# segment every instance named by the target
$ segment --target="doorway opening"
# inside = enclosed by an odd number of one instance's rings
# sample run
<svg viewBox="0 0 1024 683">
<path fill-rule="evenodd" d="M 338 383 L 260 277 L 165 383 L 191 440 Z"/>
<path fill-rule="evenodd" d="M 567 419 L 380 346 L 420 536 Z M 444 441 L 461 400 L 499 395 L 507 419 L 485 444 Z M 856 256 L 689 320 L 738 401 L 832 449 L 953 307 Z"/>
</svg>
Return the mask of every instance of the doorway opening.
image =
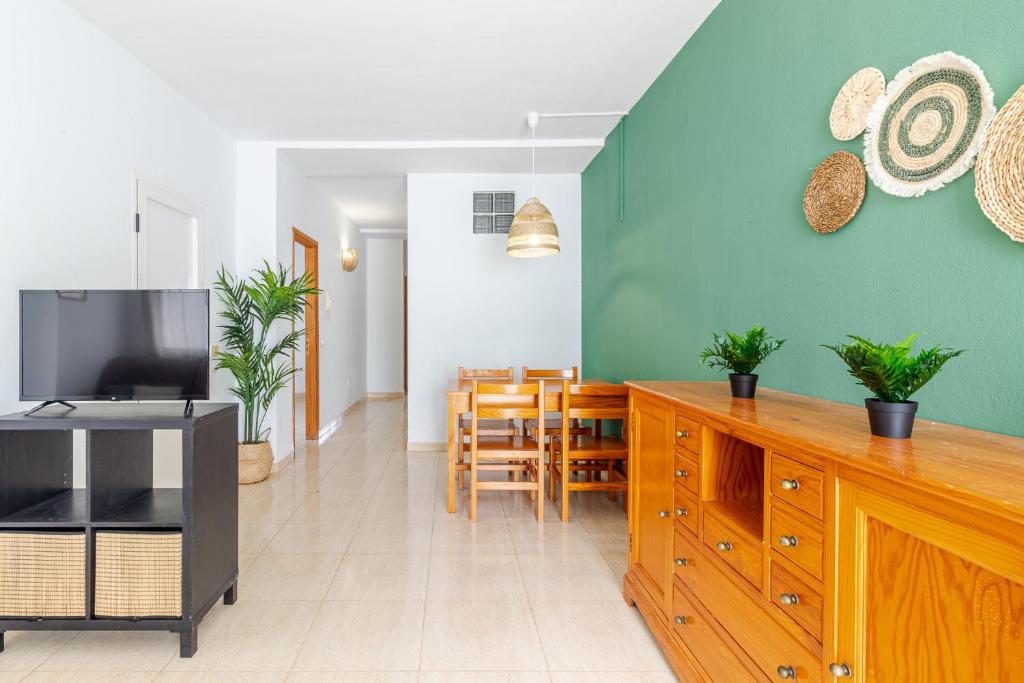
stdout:
<svg viewBox="0 0 1024 683">
<path fill-rule="evenodd" d="M 320 430 L 319 407 L 319 310 L 318 295 L 314 293 L 306 297 L 307 306 L 292 328 L 300 327 L 305 331 L 298 350 L 292 352 L 292 364 L 296 371 L 292 379 L 292 436 L 294 451 L 300 424 L 305 440 L 318 440 Z M 318 242 L 293 226 L 292 231 L 292 278 L 307 272 L 311 277 L 311 287 L 318 287 Z"/>
</svg>

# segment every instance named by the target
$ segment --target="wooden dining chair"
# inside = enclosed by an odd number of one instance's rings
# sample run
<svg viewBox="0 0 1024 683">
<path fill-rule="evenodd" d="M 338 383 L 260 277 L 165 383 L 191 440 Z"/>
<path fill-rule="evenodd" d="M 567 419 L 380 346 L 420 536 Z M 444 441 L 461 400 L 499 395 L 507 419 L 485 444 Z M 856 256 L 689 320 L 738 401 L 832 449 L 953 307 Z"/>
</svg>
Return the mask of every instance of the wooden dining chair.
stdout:
<svg viewBox="0 0 1024 683">
<path fill-rule="evenodd" d="M 532 369 L 527 366 L 522 366 L 522 383 L 534 382 L 539 380 L 552 381 L 570 381 L 575 384 L 579 382 L 579 370 L 577 365 L 564 369 Z M 551 415 L 557 412 L 558 408 L 549 406 L 549 413 L 546 419 L 545 427 L 549 434 L 561 429 L 561 421 L 559 417 Z M 573 435 L 584 435 L 593 433 L 590 428 L 579 425 L 578 421 L 573 421 L 569 428 Z M 525 435 L 532 436 L 536 428 L 536 421 L 531 420 L 525 422 L 523 427 Z"/>
<path fill-rule="evenodd" d="M 545 450 L 543 420 L 536 439 L 524 435 L 505 436 L 482 436 L 479 430 L 480 421 L 491 419 L 541 419 L 545 409 L 545 392 L 543 380 L 529 384 L 490 384 L 474 380 L 472 384 L 470 427 L 470 519 L 476 522 L 478 493 L 487 490 L 526 490 L 536 501 L 536 514 L 538 521 L 543 521 L 544 502 L 544 462 Z M 480 480 L 480 473 L 490 471 L 513 473 L 517 475 L 514 480 Z"/>
<path fill-rule="evenodd" d="M 458 370 L 458 379 L 460 386 L 467 381 L 480 380 L 490 383 L 505 383 L 510 384 L 514 382 L 514 370 L 512 366 L 500 369 L 469 369 L 459 365 Z M 459 491 L 465 489 L 466 474 L 469 470 L 469 465 L 465 456 L 465 450 L 469 433 L 469 418 L 460 415 L 457 428 L 457 454 L 454 466 Z M 512 420 L 488 420 L 480 424 L 480 434 L 484 436 L 516 436 L 519 432 Z"/>
<path fill-rule="evenodd" d="M 607 491 L 612 499 L 617 491 L 627 491 L 627 479 L 629 448 L 626 438 L 628 431 L 628 388 L 624 385 L 591 385 L 571 384 L 566 381 L 563 385 L 561 404 L 562 426 L 560 432 L 553 432 L 550 440 L 549 477 L 549 498 L 554 501 L 557 488 L 561 493 L 561 518 L 564 523 L 569 521 L 569 495 L 571 491 Z M 569 422 L 573 420 L 621 420 L 622 430 L 619 435 L 604 435 L 599 431 L 594 435 L 572 436 Z M 573 481 L 574 473 L 587 473 L 587 480 Z M 602 472 L 607 472 L 607 481 L 600 480 Z M 620 460 L 623 464 L 621 470 L 615 466 Z"/>
</svg>

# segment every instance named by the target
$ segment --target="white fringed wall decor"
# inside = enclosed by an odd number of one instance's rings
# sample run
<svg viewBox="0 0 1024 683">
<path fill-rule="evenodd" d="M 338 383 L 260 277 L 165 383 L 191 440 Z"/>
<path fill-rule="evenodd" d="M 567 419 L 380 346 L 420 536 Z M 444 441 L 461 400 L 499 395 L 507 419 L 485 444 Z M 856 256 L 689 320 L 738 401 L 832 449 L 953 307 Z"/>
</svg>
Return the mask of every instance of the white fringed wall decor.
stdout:
<svg viewBox="0 0 1024 683">
<path fill-rule="evenodd" d="M 920 59 L 897 74 L 874 104 L 868 114 L 865 138 L 865 165 L 873 183 L 887 193 L 899 196 L 915 197 L 944 186 L 970 169 L 981 147 L 984 134 L 995 113 L 993 92 L 982 71 L 973 61 L 949 51 Z"/>
</svg>

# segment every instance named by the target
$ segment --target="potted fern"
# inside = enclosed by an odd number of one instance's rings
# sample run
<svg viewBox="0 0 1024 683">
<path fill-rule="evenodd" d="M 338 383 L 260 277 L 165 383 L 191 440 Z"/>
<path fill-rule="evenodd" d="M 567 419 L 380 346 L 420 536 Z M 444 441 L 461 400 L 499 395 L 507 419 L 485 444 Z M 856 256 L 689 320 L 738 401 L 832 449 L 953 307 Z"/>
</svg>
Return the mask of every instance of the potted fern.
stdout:
<svg viewBox="0 0 1024 683">
<path fill-rule="evenodd" d="M 754 398 L 758 376 L 752 373 L 769 355 L 783 346 L 786 340 L 770 337 L 761 325 L 755 325 L 742 336 L 726 331 L 721 336 L 713 332 L 713 345 L 704 349 L 699 356 L 699 362 L 707 366 L 731 370 L 729 378 L 732 395 L 738 398 Z"/>
<path fill-rule="evenodd" d="M 274 323 L 281 321 L 295 322 L 307 304 L 305 298 L 319 291 L 312 285 L 312 278 L 308 273 L 292 280 L 284 266 L 278 266 L 277 271 L 265 260 L 264 265 L 246 279 L 235 278 L 222 267 L 217 274 L 215 288 L 222 306 L 225 324 L 221 325 L 223 348 L 215 354 L 216 368 L 228 370 L 234 377 L 237 385 L 230 390 L 242 402 L 242 441 L 239 445 L 239 481 L 244 484 L 262 481 L 269 476 L 273 460 L 272 447 L 262 426 L 271 403 L 295 372 L 295 368 L 282 360 L 297 348 L 303 330 L 293 330 L 275 340 Z"/>
<path fill-rule="evenodd" d="M 965 350 L 950 350 L 936 346 L 922 351 L 915 356 L 910 354 L 913 341 L 917 335 L 913 334 L 897 344 L 875 343 L 865 338 L 849 335 L 850 343 L 823 346 L 837 354 L 848 367 L 848 372 L 863 386 L 873 393 L 875 397 L 865 399 L 871 434 L 896 439 L 908 439 L 911 435 L 918 403 L 908 398 L 934 377 L 948 360 L 962 354 Z"/>
</svg>

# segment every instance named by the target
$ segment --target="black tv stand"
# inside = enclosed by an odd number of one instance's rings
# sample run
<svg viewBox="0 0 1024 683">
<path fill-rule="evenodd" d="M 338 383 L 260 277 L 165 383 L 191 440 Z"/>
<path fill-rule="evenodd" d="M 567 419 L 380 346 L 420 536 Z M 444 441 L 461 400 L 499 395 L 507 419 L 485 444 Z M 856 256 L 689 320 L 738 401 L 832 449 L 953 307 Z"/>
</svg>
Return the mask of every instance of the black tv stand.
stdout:
<svg viewBox="0 0 1024 683">
<path fill-rule="evenodd" d="M 217 602 L 232 604 L 237 599 L 238 563 L 238 511 L 237 404 L 201 403 L 195 406 L 192 415 L 183 416 L 176 405 L 164 403 L 121 404 L 89 403 L 76 409 L 27 416 L 23 413 L 0 416 L 0 534 L 10 537 L 29 531 L 42 539 L 74 537 L 82 540 L 85 558 L 54 570 L 71 577 L 67 584 L 77 586 L 78 595 L 67 599 L 64 611 L 37 614 L 33 605 L 16 614 L 0 612 L 0 654 L 7 631 L 169 631 L 179 634 L 181 657 L 190 657 L 197 651 L 197 627 Z M 178 614 L 133 613 L 130 600 L 113 616 L 96 605 L 101 590 L 116 596 L 118 588 L 99 582 L 96 570 L 97 537 L 134 533 L 168 534 L 181 536 L 180 585 L 169 588 L 180 597 Z M 154 487 L 154 434 L 158 430 L 180 431 L 182 486 L 172 488 Z M 0 565 L 0 573 L 13 578 L 18 586 L 31 585 L 34 576 L 42 571 L 31 555 L 9 556 Z M 84 488 L 74 488 L 73 431 L 85 431 Z"/>
<path fill-rule="evenodd" d="M 70 410 L 74 410 L 78 407 L 62 400 L 48 400 L 50 401 L 45 401 L 25 413 L 26 416 L 34 413 L 48 406 L 57 404 L 65 406 Z"/>
</svg>

